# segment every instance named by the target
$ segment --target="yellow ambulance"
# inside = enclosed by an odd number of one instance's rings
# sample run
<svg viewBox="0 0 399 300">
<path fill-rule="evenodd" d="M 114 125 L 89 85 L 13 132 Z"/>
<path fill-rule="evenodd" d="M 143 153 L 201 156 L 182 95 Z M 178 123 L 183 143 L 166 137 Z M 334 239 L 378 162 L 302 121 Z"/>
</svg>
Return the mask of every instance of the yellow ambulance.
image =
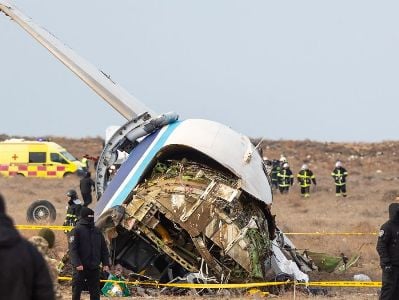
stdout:
<svg viewBox="0 0 399 300">
<path fill-rule="evenodd" d="M 0 142 L 0 175 L 5 176 L 13 176 L 18 175 L 28 177 L 57 178 L 62 178 L 77 171 L 82 169 L 82 163 L 78 160 L 64 148 L 54 142 L 42 141 L 30 141 L 22 139 L 11 139 Z"/>
</svg>

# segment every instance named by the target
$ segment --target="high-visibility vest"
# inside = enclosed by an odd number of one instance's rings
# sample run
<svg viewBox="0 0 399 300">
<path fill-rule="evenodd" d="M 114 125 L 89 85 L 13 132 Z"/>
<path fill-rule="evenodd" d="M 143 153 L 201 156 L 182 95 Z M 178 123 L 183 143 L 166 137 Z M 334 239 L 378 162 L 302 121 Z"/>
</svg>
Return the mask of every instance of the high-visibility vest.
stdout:
<svg viewBox="0 0 399 300">
<path fill-rule="evenodd" d="M 311 170 L 301 170 L 297 175 L 297 177 L 301 187 L 305 187 L 310 186 L 312 181 L 315 182 L 315 176 Z"/>
<path fill-rule="evenodd" d="M 279 180 L 279 186 L 282 187 L 286 187 L 292 185 L 293 177 L 292 173 L 290 169 L 281 169 L 277 176 L 278 176 Z"/>
<path fill-rule="evenodd" d="M 81 159 L 81 162 L 85 168 L 88 168 L 88 159 L 84 157 Z"/>
<path fill-rule="evenodd" d="M 337 168 L 335 168 L 331 174 L 331 175 L 334 179 L 336 185 L 341 186 L 346 184 L 346 178 L 348 174 L 348 173 L 345 168 L 341 167 Z"/>
</svg>

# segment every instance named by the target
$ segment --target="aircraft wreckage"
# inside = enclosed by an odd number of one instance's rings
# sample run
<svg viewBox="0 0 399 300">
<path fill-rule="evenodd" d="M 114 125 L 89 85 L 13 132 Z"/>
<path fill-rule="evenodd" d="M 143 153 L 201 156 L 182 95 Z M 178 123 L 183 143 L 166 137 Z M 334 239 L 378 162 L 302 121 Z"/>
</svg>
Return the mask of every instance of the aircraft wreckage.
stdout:
<svg viewBox="0 0 399 300">
<path fill-rule="evenodd" d="M 120 264 L 132 272 L 163 282 L 175 281 L 177 277 L 182 281 L 221 282 L 251 282 L 291 278 L 307 281 L 308 277 L 304 272 L 310 271 L 308 261 L 296 252 L 294 246 L 286 236 L 276 228 L 274 217 L 271 212 L 272 194 L 266 169 L 256 148 L 247 137 L 234 131 L 226 126 L 209 120 L 191 119 L 180 121 L 175 113 L 163 114 L 159 116 L 110 79 L 108 75 L 88 63 L 50 33 L 35 23 L 12 4 L 0 0 L 0 10 L 17 23 L 55 56 L 128 120 L 106 144 L 99 160 L 96 175 L 96 188 L 98 200 L 96 207 L 96 225 L 102 229 L 111 249 L 113 262 Z M 118 159 L 118 153 L 129 153 L 112 178 L 109 171 Z"/>
</svg>

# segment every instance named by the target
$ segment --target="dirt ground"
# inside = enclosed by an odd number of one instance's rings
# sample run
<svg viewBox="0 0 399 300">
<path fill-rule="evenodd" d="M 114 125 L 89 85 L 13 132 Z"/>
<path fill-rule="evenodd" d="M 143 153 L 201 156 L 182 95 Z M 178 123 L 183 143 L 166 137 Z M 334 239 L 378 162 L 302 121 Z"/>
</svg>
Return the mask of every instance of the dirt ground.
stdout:
<svg viewBox="0 0 399 300">
<path fill-rule="evenodd" d="M 275 215 L 279 227 L 286 233 L 311 232 L 348 232 L 377 233 L 379 226 L 385 222 L 388 216 L 387 208 L 390 203 L 399 200 L 398 174 L 399 160 L 399 142 L 386 142 L 370 144 L 354 143 L 321 143 L 309 141 L 262 141 L 265 156 L 278 159 L 282 153 L 287 157 L 294 174 L 298 172 L 302 163 L 306 162 L 314 172 L 318 182 L 316 191 L 312 192 L 311 197 L 305 200 L 300 197 L 297 182 L 288 195 L 274 194 L 272 210 Z M 290 238 L 298 249 L 329 253 L 335 255 L 342 253 L 349 257 L 359 252 L 360 258 L 356 265 L 343 274 L 313 273 L 309 274 L 312 281 L 353 280 L 354 274 L 366 274 L 374 281 L 379 281 L 381 276 L 377 254 L 375 250 L 377 235 L 291 235 Z M 14 219 L 16 224 L 26 224 L 26 208 L 35 200 L 46 199 L 52 202 L 57 210 L 56 224 L 61 225 L 64 219 L 66 208 L 66 191 L 71 188 L 79 189 L 79 182 L 76 176 L 62 179 L 0 178 L 0 192 L 6 197 L 8 212 Z M 376 298 L 378 289 L 372 288 L 355 289 L 329 288 L 327 296 L 308 296 L 297 291 L 295 299 L 367 299 Z M 78 158 L 85 154 L 96 156 L 101 152 L 102 142 L 100 138 L 89 138 L 76 140 L 61 138 L 51 138 L 65 147 Z M 333 182 L 330 175 L 336 159 L 341 159 L 348 173 L 348 198 L 336 197 Z M 54 255 L 60 258 L 66 249 L 65 235 L 61 232 L 57 232 L 57 239 Z M 288 291 L 275 299 L 294 299 L 292 291 Z M 29 236 L 36 232 L 23 230 L 22 234 Z M 197 299 L 194 297 L 172 297 L 176 299 Z M 65 297 L 69 297 L 69 287 L 65 287 Z M 261 297 L 256 295 L 245 297 L 257 299 Z"/>
</svg>

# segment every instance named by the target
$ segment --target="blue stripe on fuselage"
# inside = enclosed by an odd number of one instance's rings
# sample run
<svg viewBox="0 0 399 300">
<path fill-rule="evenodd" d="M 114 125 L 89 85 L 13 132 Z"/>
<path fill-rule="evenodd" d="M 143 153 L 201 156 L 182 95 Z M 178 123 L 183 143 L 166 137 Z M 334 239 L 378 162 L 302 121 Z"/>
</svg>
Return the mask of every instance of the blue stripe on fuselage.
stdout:
<svg viewBox="0 0 399 300">
<path fill-rule="evenodd" d="M 98 202 L 95 208 L 95 216 L 96 218 L 100 215 L 107 204 L 130 172 L 134 167 L 157 136 L 161 130 L 158 130 L 148 136 L 135 147 L 129 155 L 127 160 L 120 167 L 112 180 L 108 185 L 105 190 Z"/>
<path fill-rule="evenodd" d="M 125 181 L 139 161 L 148 149 L 153 145 L 151 149 L 140 164 L 134 173 L 117 196 L 112 201 L 109 207 L 122 204 L 126 199 L 132 190 L 135 188 L 148 165 L 158 152 L 164 145 L 167 139 L 181 122 L 177 121 L 167 126 L 166 130 L 163 132 L 161 137 L 153 144 L 155 139 L 159 135 L 161 130 L 158 130 L 148 136 L 135 147 L 129 155 L 128 159 L 122 164 L 112 181 L 110 182 L 95 208 L 95 217 L 97 218 L 103 211 L 119 188 Z"/>
</svg>

